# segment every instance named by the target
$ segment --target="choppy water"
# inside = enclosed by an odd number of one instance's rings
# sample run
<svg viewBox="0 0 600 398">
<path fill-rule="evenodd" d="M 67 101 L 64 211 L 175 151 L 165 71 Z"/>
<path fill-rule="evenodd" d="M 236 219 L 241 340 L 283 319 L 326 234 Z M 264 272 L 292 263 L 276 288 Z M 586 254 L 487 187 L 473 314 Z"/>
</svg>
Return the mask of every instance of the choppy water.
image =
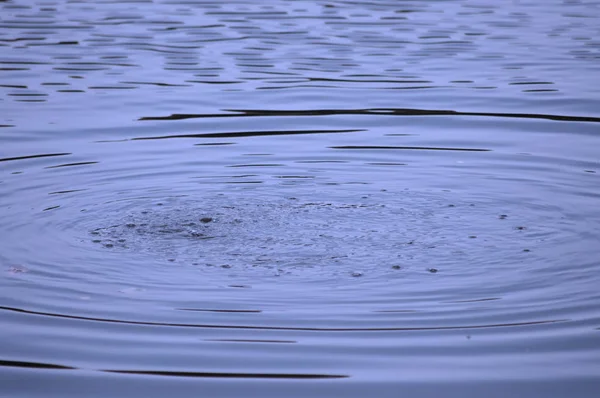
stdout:
<svg viewBox="0 0 600 398">
<path fill-rule="evenodd" d="M 600 3 L 573 1 L 488 2 L 478 1 L 228 1 L 39 1 L 0 1 L 0 385 L 0 397 L 153 396 L 383 396 L 596 397 L 600 389 L 600 289 Z"/>
</svg>

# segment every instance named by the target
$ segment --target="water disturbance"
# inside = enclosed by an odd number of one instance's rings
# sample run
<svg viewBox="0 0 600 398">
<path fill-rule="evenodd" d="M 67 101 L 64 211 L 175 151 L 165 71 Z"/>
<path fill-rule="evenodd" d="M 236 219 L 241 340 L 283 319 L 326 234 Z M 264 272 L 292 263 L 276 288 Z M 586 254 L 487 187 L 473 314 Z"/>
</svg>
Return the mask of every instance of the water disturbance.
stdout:
<svg viewBox="0 0 600 398">
<path fill-rule="evenodd" d="M 0 396 L 20 397 L 143 396 L 279 397 L 336 396 L 463 396 L 596 397 L 600 388 L 600 88 L 600 3 L 572 1 L 490 3 L 481 1 L 153 1 L 8 1 L 0 1 L 0 354 Z"/>
</svg>

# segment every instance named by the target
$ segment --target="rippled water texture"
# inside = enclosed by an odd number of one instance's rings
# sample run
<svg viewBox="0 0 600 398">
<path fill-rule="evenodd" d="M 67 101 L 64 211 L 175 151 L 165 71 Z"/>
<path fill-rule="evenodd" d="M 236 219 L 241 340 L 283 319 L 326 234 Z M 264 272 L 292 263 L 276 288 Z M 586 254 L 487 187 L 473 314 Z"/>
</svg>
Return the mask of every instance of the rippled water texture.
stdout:
<svg viewBox="0 0 600 398">
<path fill-rule="evenodd" d="M 600 386 L 600 3 L 576 1 L 177 1 L 0 1 L 0 397 L 115 397 L 119 396 L 414 397 L 598 397 Z"/>
</svg>

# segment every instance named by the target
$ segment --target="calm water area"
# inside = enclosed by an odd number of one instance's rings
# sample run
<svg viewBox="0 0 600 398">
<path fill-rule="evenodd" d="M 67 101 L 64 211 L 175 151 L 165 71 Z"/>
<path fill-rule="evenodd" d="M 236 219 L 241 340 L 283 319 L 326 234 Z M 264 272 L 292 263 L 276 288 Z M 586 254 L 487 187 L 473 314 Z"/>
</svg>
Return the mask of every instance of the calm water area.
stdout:
<svg viewBox="0 0 600 398">
<path fill-rule="evenodd" d="M 284 0 L 262 1 L 240 0 L 0 0 L 0 397 L 462 397 L 600 397 L 600 2 L 572 0 L 421 0 Z"/>
</svg>

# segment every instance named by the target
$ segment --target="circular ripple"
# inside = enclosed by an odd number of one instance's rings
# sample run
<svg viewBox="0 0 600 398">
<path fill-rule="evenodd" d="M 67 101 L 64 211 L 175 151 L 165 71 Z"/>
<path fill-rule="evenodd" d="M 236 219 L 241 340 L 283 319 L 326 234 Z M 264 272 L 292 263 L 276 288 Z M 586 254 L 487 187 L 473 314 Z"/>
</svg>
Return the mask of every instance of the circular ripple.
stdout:
<svg viewBox="0 0 600 398">
<path fill-rule="evenodd" d="M 546 363 L 546 351 L 563 341 L 560 355 L 574 355 L 577 340 L 562 341 L 592 322 L 587 308 L 591 305 L 590 286 L 597 282 L 590 275 L 589 250 L 594 234 L 582 235 L 582 225 L 558 205 L 529 204 L 499 196 L 494 198 L 449 191 L 381 189 L 377 184 L 352 187 L 305 185 L 293 187 L 294 197 L 284 196 L 282 186 L 233 189 L 224 194 L 186 190 L 174 183 L 168 191 L 139 188 L 74 192 L 53 208 L 35 213 L 35 218 L 8 217 L 6 225 L 16 246 L 0 256 L 7 267 L 4 284 L 8 292 L 1 309 L 19 318 L 18 326 L 43 316 L 49 329 L 55 322 L 72 325 L 80 340 L 65 350 L 92 358 L 92 368 L 145 374 L 137 365 L 144 362 L 162 375 L 178 376 L 178 369 L 204 374 L 220 374 L 218 368 L 250 377 L 280 377 L 260 359 L 275 346 L 283 346 L 273 358 L 289 376 L 315 377 L 366 376 L 370 367 L 384 370 L 369 379 L 388 380 L 396 376 L 384 368 L 388 360 L 414 369 L 401 380 L 442 380 L 448 375 L 442 358 L 460 359 L 462 380 L 474 380 L 500 372 L 504 378 L 518 379 L 526 367 Z M 533 337 L 547 340 L 525 364 L 516 368 L 513 361 L 503 362 L 498 348 L 507 345 L 516 352 L 526 348 Z M 107 360 L 93 349 L 99 334 L 112 338 L 106 348 L 139 352 L 129 360 Z M 473 340 L 478 354 L 495 357 L 494 366 L 459 351 Z M 253 359 L 241 364 L 232 345 L 246 344 Z M 201 362 L 189 359 L 189 346 L 202 342 L 205 352 Z M 327 357 L 341 355 L 349 356 L 343 363 L 328 364 Z M 157 354 L 148 355 L 149 342 L 137 335 L 147 336 Z M 566 258 L 577 267 L 564 272 Z M 25 214 L 24 208 L 13 203 L 15 214 Z M 563 374 L 562 367 L 555 367 L 550 373 Z M 171 370 L 165 370 L 165 361 L 171 361 Z"/>
<path fill-rule="evenodd" d="M 264 308 L 285 303 L 301 308 L 319 303 L 334 308 L 339 304 L 360 297 L 355 307 L 357 312 L 404 309 L 418 311 L 440 302 L 466 303 L 512 297 L 527 297 L 527 302 L 543 301 L 545 292 L 555 283 L 542 275 L 555 273 L 564 261 L 555 256 L 577 246 L 570 233 L 574 227 L 556 207 L 534 208 L 465 197 L 449 192 L 366 190 L 351 201 L 338 192 L 322 194 L 320 200 L 310 200 L 314 195 L 280 198 L 261 195 L 260 189 L 195 197 L 187 195 L 148 197 L 130 193 L 131 197 L 94 204 L 86 202 L 86 194 L 59 212 L 46 212 L 38 228 L 54 238 L 51 246 L 46 243 L 44 260 L 38 270 L 55 279 L 57 283 L 72 285 L 66 292 L 71 292 L 82 281 L 80 296 L 88 296 L 91 290 L 108 297 L 126 294 L 141 298 L 155 294 L 168 295 L 174 307 L 203 295 L 214 295 L 215 290 L 224 289 L 224 302 L 212 303 L 224 307 L 241 304 L 238 294 L 226 297 L 231 288 L 254 289 L 255 305 Z"/>
</svg>

